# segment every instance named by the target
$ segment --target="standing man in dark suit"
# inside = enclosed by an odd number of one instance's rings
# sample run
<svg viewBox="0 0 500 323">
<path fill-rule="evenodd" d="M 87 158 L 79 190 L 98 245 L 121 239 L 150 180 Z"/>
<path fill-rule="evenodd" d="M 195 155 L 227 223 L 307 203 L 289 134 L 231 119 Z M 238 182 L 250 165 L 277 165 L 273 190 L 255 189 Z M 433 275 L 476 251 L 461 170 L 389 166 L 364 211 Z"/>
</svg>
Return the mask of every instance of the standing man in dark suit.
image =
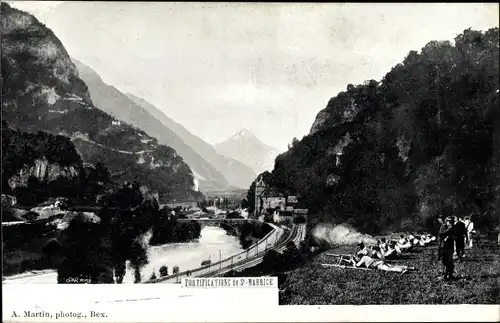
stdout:
<svg viewBox="0 0 500 323">
<path fill-rule="evenodd" d="M 465 250 L 465 240 L 467 232 L 466 226 L 462 218 L 455 218 L 454 231 L 455 247 L 455 251 L 457 256 L 459 260 L 462 260 L 464 256 Z"/>
<path fill-rule="evenodd" d="M 439 233 L 440 244 L 439 245 L 439 256 L 445 268 L 444 275 L 444 280 L 449 280 L 453 279 L 454 265 L 453 259 L 454 247 L 454 231 L 453 218 L 450 216 L 445 219 L 444 223 L 441 227 Z"/>
</svg>

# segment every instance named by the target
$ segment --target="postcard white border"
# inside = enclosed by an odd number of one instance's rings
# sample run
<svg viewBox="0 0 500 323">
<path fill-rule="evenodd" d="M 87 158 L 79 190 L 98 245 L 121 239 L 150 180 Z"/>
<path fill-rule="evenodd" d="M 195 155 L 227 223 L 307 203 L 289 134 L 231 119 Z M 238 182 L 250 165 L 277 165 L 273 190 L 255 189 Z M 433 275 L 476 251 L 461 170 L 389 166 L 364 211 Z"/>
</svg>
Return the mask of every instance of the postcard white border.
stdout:
<svg viewBox="0 0 500 323">
<path fill-rule="evenodd" d="M 273 288 L 183 288 L 179 285 L 169 284 L 105 285 L 46 285 L 11 284 L 3 286 L 3 322 L 10 322 L 281 322 L 285 321 L 302 322 L 332 322 L 347 321 L 370 322 L 435 322 L 452 321 L 456 322 L 489 321 L 500 321 L 500 305 L 403 305 L 321 306 L 311 305 L 289 306 L 278 306 L 278 290 Z M 58 311 L 87 313 L 92 310 L 96 312 L 106 312 L 107 318 L 89 318 L 83 319 L 69 318 L 57 319 L 12 317 L 12 312 L 28 311 L 45 311 L 53 313 Z"/>
</svg>

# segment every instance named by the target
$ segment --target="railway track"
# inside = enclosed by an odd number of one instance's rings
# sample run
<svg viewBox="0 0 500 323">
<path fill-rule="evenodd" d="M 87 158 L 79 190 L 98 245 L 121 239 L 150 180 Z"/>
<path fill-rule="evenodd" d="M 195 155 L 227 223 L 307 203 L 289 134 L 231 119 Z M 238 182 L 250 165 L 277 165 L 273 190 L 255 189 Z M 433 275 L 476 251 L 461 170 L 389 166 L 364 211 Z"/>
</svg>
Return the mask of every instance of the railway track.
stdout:
<svg viewBox="0 0 500 323">
<path fill-rule="evenodd" d="M 272 250 L 280 253 L 285 250 L 289 242 L 293 242 L 297 245 L 304 239 L 305 233 L 305 225 L 295 225 L 292 229 L 288 237 L 281 243 L 276 246 L 272 247 L 261 253 L 253 257 L 245 259 L 239 262 L 235 263 L 231 266 L 223 268 L 219 270 L 202 275 L 198 277 L 217 277 L 234 270 L 239 271 L 256 266 L 262 262 L 265 255 L 267 251 Z"/>
</svg>

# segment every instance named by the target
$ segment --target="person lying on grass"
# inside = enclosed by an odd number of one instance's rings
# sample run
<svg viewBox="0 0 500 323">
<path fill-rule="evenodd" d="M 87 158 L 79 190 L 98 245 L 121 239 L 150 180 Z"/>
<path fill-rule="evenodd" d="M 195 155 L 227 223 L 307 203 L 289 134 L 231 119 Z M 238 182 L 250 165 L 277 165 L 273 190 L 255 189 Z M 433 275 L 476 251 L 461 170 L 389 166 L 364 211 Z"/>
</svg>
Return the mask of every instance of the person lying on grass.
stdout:
<svg viewBox="0 0 500 323">
<path fill-rule="evenodd" d="M 380 259 L 388 258 L 386 259 L 394 259 L 401 255 L 402 253 L 401 249 L 399 248 L 395 242 L 390 242 L 390 243 L 386 245 L 386 248 L 382 248 L 382 246 L 380 246 L 380 251 L 382 252 L 383 256 L 384 257 Z"/>
<path fill-rule="evenodd" d="M 367 255 L 375 259 L 383 259 L 385 258 L 385 254 L 381 247 L 379 246 L 373 246 L 372 249 L 372 253 L 371 255 Z"/>
<path fill-rule="evenodd" d="M 421 235 L 419 240 L 418 241 L 418 245 L 421 246 L 426 246 L 433 241 L 431 239 L 429 236 L 425 235 Z"/>
<path fill-rule="evenodd" d="M 403 265 L 393 265 L 385 263 L 384 260 L 378 259 L 365 255 L 360 258 L 354 256 L 351 260 L 351 264 L 355 267 L 359 268 L 360 267 L 364 267 L 370 269 L 376 269 L 384 271 L 388 271 L 404 273 L 410 270 L 416 270 L 416 268 Z"/>
<path fill-rule="evenodd" d="M 415 235 L 411 234 L 407 237 L 407 240 L 412 244 L 410 245 L 414 246 L 419 244 L 419 240 Z"/>
<path fill-rule="evenodd" d="M 356 253 L 356 256 L 361 257 L 365 255 L 372 256 L 373 254 L 374 253 L 372 248 L 368 246 L 364 246 L 366 245 L 362 242 L 361 242 L 357 245 L 358 247 L 358 249 Z"/>
<path fill-rule="evenodd" d="M 398 247 L 403 251 L 410 250 L 412 247 L 413 246 L 409 239 L 405 238 L 405 236 L 403 235 L 401 235 L 399 240 L 397 242 Z"/>
<path fill-rule="evenodd" d="M 388 246 L 387 241 L 385 238 L 380 238 L 382 239 L 378 240 L 378 245 L 382 250 L 386 250 Z"/>
</svg>

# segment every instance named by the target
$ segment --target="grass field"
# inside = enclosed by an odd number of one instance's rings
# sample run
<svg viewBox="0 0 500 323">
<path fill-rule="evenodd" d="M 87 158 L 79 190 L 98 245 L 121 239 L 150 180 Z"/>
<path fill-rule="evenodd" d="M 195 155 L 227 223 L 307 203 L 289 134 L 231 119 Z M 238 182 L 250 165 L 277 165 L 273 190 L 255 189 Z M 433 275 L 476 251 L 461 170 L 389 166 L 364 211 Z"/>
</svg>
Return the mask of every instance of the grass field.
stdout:
<svg viewBox="0 0 500 323">
<path fill-rule="evenodd" d="M 324 252 L 314 257 L 311 262 L 295 270 L 288 272 L 283 291 L 280 295 L 280 305 L 318 305 L 405 304 L 500 304 L 500 247 L 494 242 L 481 238 L 472 249 L 467 249 L 465 259 L 461 262 L 455 262 L 457 280 L 446 282 L 440 278 L 443 269 L 441 262 L 437 260 L 437 246 L 417 247 L 415 251 L 403 254 L 402 259 L 394 260 L 386 262 L 414 266 L 419 270 L 403 274 L 392 272 L 358 270 L 347 268 L 323 268 L 320 263 L 332 263 L 331 258 L 327 257 L 325 253 L 352 253 L 356 250 L 354 246 L 344 246 Z"/>
</svg>

